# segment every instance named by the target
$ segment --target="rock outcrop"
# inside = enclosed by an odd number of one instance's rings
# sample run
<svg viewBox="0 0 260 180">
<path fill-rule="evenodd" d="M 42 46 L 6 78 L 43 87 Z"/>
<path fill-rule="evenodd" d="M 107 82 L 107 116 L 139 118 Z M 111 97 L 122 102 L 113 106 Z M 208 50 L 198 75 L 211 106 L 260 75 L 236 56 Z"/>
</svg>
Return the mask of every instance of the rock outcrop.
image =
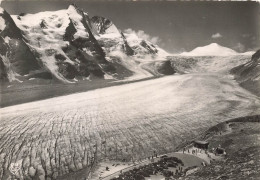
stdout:
<svg viewBox="0 0 260 180">
<path fill-rule="evenodd" d="M 251 60 L 246 63 L 236 67 L 231 70 L 231 71 L 235 76 L 236 80 L 245 88 L 253 92 L 259 96 L 260 96 L 259 88 L 260 86 L 260 50 L 257 50 L 252 56 Z"/>
</svg>

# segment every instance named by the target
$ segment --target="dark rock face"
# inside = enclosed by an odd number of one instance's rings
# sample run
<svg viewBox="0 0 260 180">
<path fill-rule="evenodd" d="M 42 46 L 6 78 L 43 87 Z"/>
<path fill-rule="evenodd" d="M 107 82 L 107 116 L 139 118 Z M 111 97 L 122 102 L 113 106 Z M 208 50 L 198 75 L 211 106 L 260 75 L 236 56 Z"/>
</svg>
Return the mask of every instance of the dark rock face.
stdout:
<svg viewBox="0 0 260 180">
<path fill-rule="evenodd" d="M 128 44 L 128 42 L 127 42 L 125 37 L 123 33 L 121 31 L 121 35 L 123 39 L 124 43 L 122 46 L 122 48 L 127 55 L 130 56 L 134 55 L 135 52 L 134 51 Z"/>
<path fill-rule="evenodd" d="M 11 38 L 17 39 L 21 39 L 22 38 L 22 34 L 20 30 L 15 24 L 13 20 L 9 14 L 4 10 L 3 14 L 0 14 L 0 15 L 5 21 L 6 26 L 4 30 L 0 32 L 0 36 L 2 37 L 6 37 L 7 36 Z"/>
<path fill-rule="evenodd" d="M 8 53 L 9 47 L 5 42 L 4 39 L 0 36 L 0 54 L 2 55 L 6 55 L 7 51 Z"/>
<path fill-rule="evenodd" d="M 62 54 L 55 54 L 55 59 L 58 61 L 62 61 L 66 60 L 66 56 L 65 58 Z"/>
<path fill-rule="evenodd" d="M 164 61 L 160 61 L 150 62 L 142 65 L 142 68 L 145 69 L 152 74 L 156 76 L 167 75 L 171 75 L 176 73 L 176 69 L 172 61 L 171 60 L 168 60 Z"/>
<path fill-rule="evenodd" d="M 4 30 L 0 32 L 0 53 L 2 56 L 6 56 L 9 61 L 10 65 L 15 72 L 21 75 L 23 75 L 27 74 L 31 71 L 35 70 L 40 69 L 40 66 L 37 60 L 31 50 L 25 42 L 25 41 L 20 30 L 15 24 L 13 20 L 9 14 L 5 11 L 1 14 L 0 15 L 5 21 L 6 26 Z M 8 42 L 5 42 L 5 39 L 8 39 Z"/>
<path fill-rule="evenodd" d="M 28 79 L 32 78 L 47 79 L 54 79 L 53 75 L 51 74 L 53 73 L 42 71 L 44 72 L 37 72 L 32 74 L 28 76 Z"/>
<path fill-rule="evenodd" d="M 146 49 L 147 49 L 149 53 L 154 54 L 155 54 L 159 51 L 155 48 L 153 49 L 144 41 L 143 41 L 139 44 L 142 46 Z"/>
<path fill-rule="evenodd" d="M 90 29 L 90 28 L 87 23 L 87 19 L 84 13 L 82 12 L 81 12 L 83 19 L 82 18 L 82 23 L 89 35 L 89 41 L 90 41 L 93 48 L 94 52 L 93 52 L 95 56 L 96 56 L 98 61 L 101 63 L 107 63 L 106 59 L 105 58 L 105 53 L 101 47 L 98 43 L 98 42 L 95 38 Z"/>
<path fill-rule="evenodd" d="M 21 75 L 23 75 L 27 74 L 31 71 L 40 69 L 41 68 L 37 60 L 34 55 L 29 48 L 25 43 L 23 40 L 11 40 L 9 44 L 11 49 L 8 57 L 10 60 L 10 61 L 14 68 L 15 72 L 16 72 Z"/>
<path fill-rule="evenodd" d="M 175 72 L 174 68 L 173 68 L 170 60 L 166 61 L 165 61 L 160 64 L 161 65 L 158 65 L 157 69 L 160 74 L 167 75 L 171 75 L 175 73 Z"/>
<path fill-rule="evenodd" d="M 116 60 L 118 58 L 114 57 L 110 57 L 115 60 L 115 63 L 114 61 L 113 65 L 116 69 L 117 70 L 117 74 L 115 75 L 114 76 L 118 79 L 124 79 L 125 77 L 129 77 L 135 74 L 133 73 L 135 72 L 133 72 L 125 67 L 119 63 L 116 63 Z"/>
<path fill-rule="evenodd" d="M 66 62 L 64 63 L 60 63 L 59 66 L 59 72 L 66 78 L 70 79 L 74 79 L 76 77 L 77 73 L 77 71 L 74 66 Z"/>
<path fill-rule="evenodd" d="M 231 71 L 231 73 L 235 74 L 235 77 L 238 82 L 240 82 L 241 86 L 251 91 L 257 95 L 260 96 L 260 73 L 260 65 L 259 67 L 260 59 L 260 50 L 257 51 L 257 52 L 253 54 L 251 60 L 248 62 L 244 64 L 234 68 Z"/>
<path fill-rule="evenodd" d="M 110 21 L 110 20 L 103 17 L 97 16 L 95 16 L 91 18 L 91 22 L 96 25 L 97 29 L 97 32 L 100 34 L 104 34 L 107 29 L 113 25 L 112 21 Z"/>
<path fill-rule="evenodd" d="M 47 25 L 45 21 L 43 19 L 40 24 L 40 27 L 43 29 L 47 29 Z"/>
<path fill-rule="evenodd" d="M 252 61 L 257 62 L 259 62 L 260 60 L 260 49 L 256 51 L 257 52 L 253 54 L 252 57 Z"/>
<path fill-rule="evenodd" d="M 89 69 L 87 65 L 83 63 L 81 64 L 80 65 L 78 69 L 78 72 L 80 76 L 87 77 L 90 75 Z"/>
<path fill-rule="evenodd" d="M 6 69 L 2 59 L 2 57 L 0 57 L 0 80 L 3 81 L 7 81 L 8 79 Z"/>
<path fill-rule="evenodd" d="M 70 18 L 70 22 L 68 26 L 65 31 L 64 38 L 65 41 L 71 41 L 75 38 L 73 36 L 77 31 L 74 25 L 73 24 L 72 20 Z"/>
<path fill-rule="evenodd" d="M 105 59 L 105 55 L 106 55 L 102 48 L 99 44 L 97 40 L 95 38 L 89 27 L 86 22 L 87 22 L 86 17 L 87 16 L 83 15 L 83 19 L 82 22 L 84 26 L 87 30 L 89 34 L 89 38 L 92 43 L 92 46 L 94 49 L 93 53 L 96 58 L 97 61 L 100 66 L 104 72 L 109 73 L 107 74 L 112 74 L 116 73 L 116 70 L 114 66 L 113 68 L 113 65 Z"/>
<path fill-rule="evenodd" d="M 77 64 L 76 68 L 77 74 L 84 77 L 88 77 L 91 73 L 94 76 L 101 78 L 103 78 L 104 73 L 102 71 L 101 67 L 99 66 L 94 58 L 83 51 L 82 48 L 82 46 L 83 48 L 85 43 L 77 43 L 77 39 L 75 43 L 75 41 L 72 41 L 67 47 L 63 48 L 63 50 L 68 57 Z M 80 62 L 76 62 L 76 59 L 80 60 L 78 61 Z M 83 42 L 82 40 L 78 40 L 78 41 Z"/>
</svg>

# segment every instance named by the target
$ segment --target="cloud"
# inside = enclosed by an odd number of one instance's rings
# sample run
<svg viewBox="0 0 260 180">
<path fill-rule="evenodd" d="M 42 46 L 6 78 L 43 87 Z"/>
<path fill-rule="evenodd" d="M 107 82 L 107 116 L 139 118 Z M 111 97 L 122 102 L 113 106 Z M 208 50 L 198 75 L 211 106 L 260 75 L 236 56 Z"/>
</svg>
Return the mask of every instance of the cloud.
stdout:
<svg viewBox="0 0 260 180">
<path fill-rule="evenodd" d="M 245 45 L 244 45 L 239 42 L 240 43 L 238 43 L 232 48 L 239 52 L 245 52 L 246 48 Z"/>
<path fill-rule="evenodd" d="M 223 37 L 220 33 L 215 33 L 217 34 L 214 34 L 210 37 L 214 39 L 215 39 Z"/>
<path fill-rule="evenodd" d="M 144 31 L 140 30 L 136 31 L 130 28 L 123 31 L 126 33 L 132 34 L 133 33 L 138 37 L 145 40 L 149 41 L 154 44 L 158 44 L 161 40 L 159 37 L 155 36 L 156 37 L 150 36 L 151 35 L 145 33 Z"/>
</svg>

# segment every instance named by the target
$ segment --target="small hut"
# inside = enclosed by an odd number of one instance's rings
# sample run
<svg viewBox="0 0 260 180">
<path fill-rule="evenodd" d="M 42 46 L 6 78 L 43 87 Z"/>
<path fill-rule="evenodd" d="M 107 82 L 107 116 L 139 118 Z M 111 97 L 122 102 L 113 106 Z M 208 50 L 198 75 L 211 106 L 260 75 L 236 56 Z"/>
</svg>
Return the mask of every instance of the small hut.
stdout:
<svg viewBox="0 0 260 180">
<path fill-rule="evenodd" d="M 205 141 L 194 141 L 194 147 L 201 149 L 208 149 L 209 142 Z"/>
</svg>

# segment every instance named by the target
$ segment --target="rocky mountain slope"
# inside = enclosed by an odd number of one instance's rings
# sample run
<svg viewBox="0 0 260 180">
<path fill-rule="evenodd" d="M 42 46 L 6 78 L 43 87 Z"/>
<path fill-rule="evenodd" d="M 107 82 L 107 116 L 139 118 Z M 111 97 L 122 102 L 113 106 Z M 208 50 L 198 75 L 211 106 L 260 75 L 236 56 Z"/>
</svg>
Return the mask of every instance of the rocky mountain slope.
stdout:
<svg viewBox="0 0 260 180">
<path fill-rule="evenodd" d="M 0 55 L 1 81 L 24 81 L 32 78 L 55 79 L 64 82 L 74 82 L 79 80 L 100 78 L 101 79 L 121 79 L 146 77 L 153 76 L 150 72 L 140 67 L 140 62 L 146 59 L 153 60 L 164 60 L 168 53 L 157 46 L 132 34 L 123 33 L 109 20 L 105 18 L 97 16 L 91 17 L 85 12 L 74 5 L 70 5 L 68 9 L 50 12 L 42 12 L 34 14 L 29 14 L 11 15 L 0 7 Z"/>
<path fill-rule="evenodd" d="M 254 92 L 259 95 L 260 95 L 259 91 L 260 85 L 260 50 L 258 50 L 258 51 L 254 53 L 249 61 L 244 64 L 241 65 L 236 67 L 231 70 L 232 73 L 235 74 L 236 79 L 239 81 L 242 86 Z"/>
<path fill-rule="evenodd" d="M 40 65 L 37 60 L 35 56 L 23 37 L 22 31 L 17 27 L 15 23 L 11 17 L 7 12 L 0 8 L 0 25 L 1 23 L 0 30 L 0 67 L 1 73 L 0 80 L 16 80 L 16 77 L 18 74 L 23 75 L 27 74 L 31 71 L 38 70 L 40 69 Z"/>
</svg>

